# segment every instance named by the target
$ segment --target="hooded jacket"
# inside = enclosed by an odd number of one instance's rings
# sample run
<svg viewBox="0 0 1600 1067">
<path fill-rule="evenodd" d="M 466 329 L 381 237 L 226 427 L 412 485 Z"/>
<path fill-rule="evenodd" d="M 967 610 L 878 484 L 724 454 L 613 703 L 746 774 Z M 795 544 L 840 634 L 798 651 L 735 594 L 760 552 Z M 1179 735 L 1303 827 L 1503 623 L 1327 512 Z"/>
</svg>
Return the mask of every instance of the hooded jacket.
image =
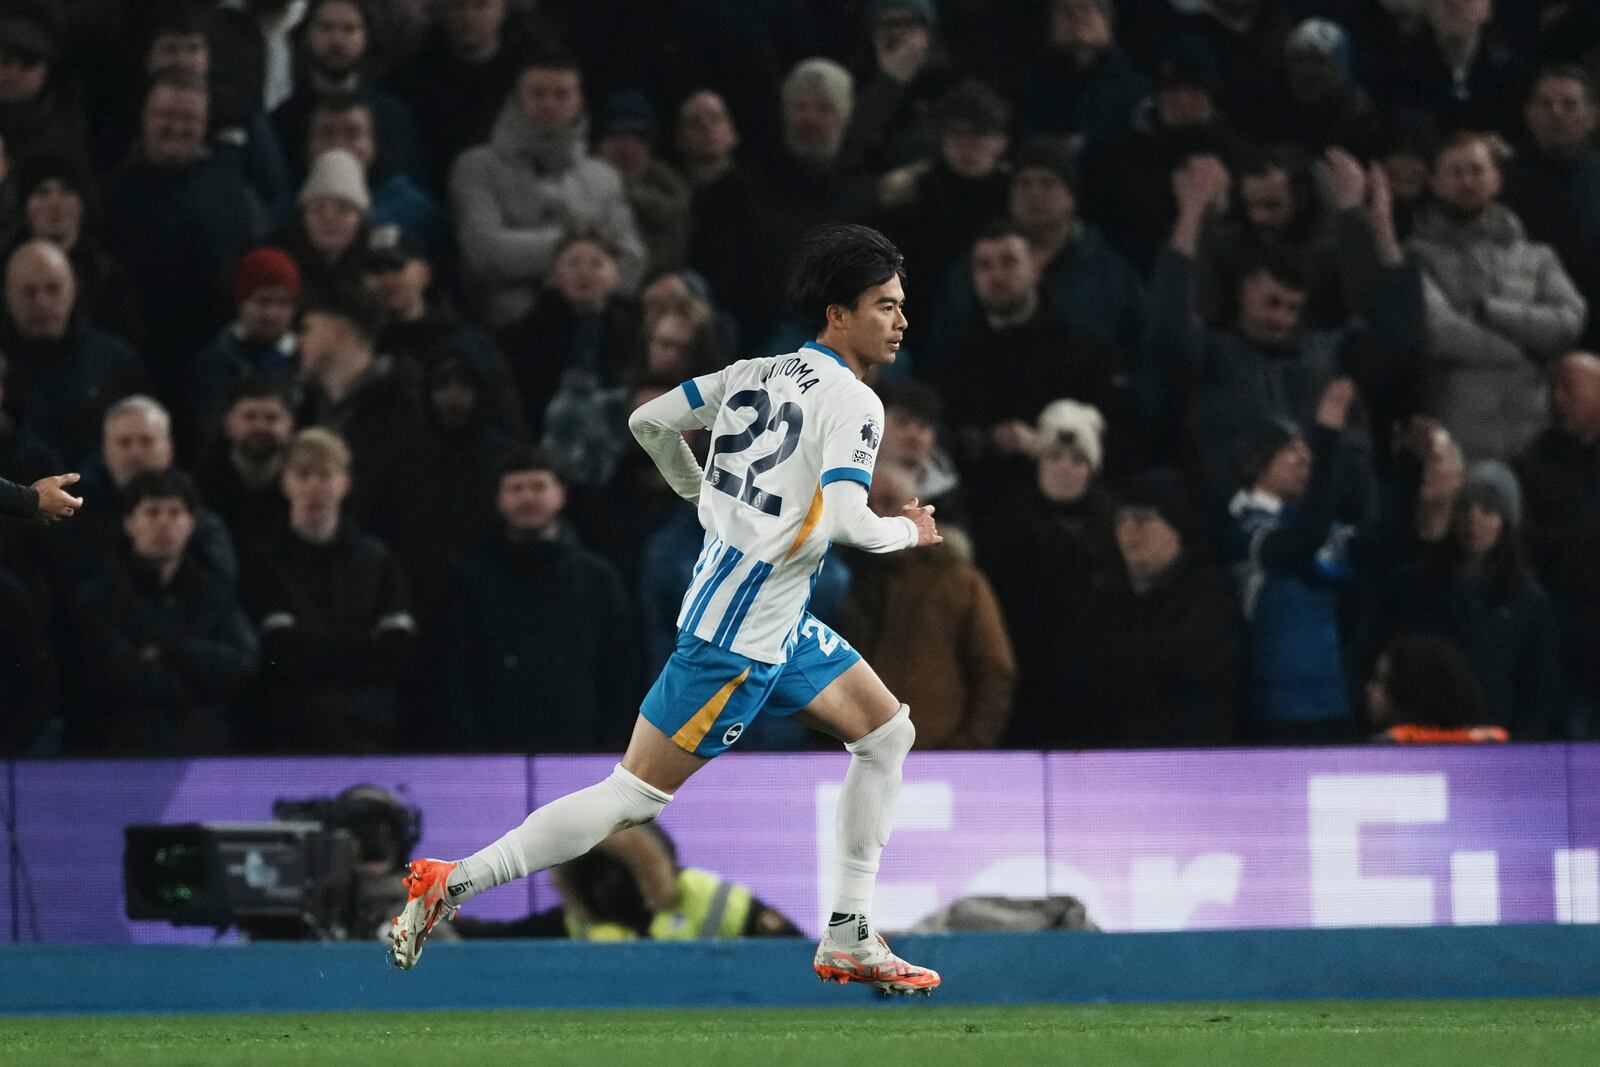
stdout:
<svg viewBox="0 0 1600 1067">
<path fill-rule="evenodd" d="M 543 134 L 523 115 L 514 99 L 506 101 L 488 142 L 463 152 L 452 169 L 449 188 L 465 275 L 481 290 L 484 315 L 491 326 L 500 326 L 525 314 L 533 307 L 539 288 L 553 264 L 556 247 L 566 231 L 574 227 L 594 227 L 615 246 L 624 290 L 631 292 L 643 277 L 647 256 L 619 175 L 610 165 L 584 152 L 588 124 L 582 122 L 560 134 Z"/>
</svg>

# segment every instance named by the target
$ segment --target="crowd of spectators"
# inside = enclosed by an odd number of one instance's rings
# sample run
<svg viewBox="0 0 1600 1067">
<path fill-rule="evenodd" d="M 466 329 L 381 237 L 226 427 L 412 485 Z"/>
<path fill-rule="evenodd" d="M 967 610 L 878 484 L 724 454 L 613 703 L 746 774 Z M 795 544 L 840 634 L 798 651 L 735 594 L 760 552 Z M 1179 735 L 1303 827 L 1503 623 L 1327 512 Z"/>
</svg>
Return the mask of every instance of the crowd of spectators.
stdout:
<svg viewBox="0 0 1600 1067">
<path fill-rule="evenodd" d="M 0 525 L 0 720 L 10 754 L 184 755 L 227 752 L 594 751 L 624 744 L 640 695 L 670 648 L 677 603 L 701 544 L 697 520 L 626 435 L 628 412 L 693 375 L 810 340 L 783 302 L 788 253 L 811 226 L 836 219 L 879 226 L 906 252 L 909 330 L 898 362 L 873 380 L 887 411 L 871 506 L 888 515 L 912 497 L 936 504 L 946 544 L 883 558 L 834 550 L 811 608 L 863 651 L 912 709 L 922 747 L 1088 747 L 1587 737 L 1600 726 L 1600 377 L 1600 176 L 1600 4 L 1550 0 L 0 0 L 0 476 L 22 484 L 73 469 L 84 508 L 68 522 Z M 743 747 L 805 746 L 790 724 L 760 720 Z"/>
</svg>

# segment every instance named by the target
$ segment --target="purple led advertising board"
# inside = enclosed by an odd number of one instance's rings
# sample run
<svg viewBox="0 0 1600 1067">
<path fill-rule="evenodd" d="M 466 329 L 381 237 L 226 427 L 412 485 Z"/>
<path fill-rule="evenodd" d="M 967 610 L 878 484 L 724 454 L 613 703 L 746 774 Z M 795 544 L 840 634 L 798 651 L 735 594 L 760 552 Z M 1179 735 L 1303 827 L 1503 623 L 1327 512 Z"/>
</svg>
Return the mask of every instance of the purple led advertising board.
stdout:
<svg viewBox="0 0 1600 1067">
<path fill-rule="evenodd" d="M 875 916 L 885 929 L 902 927 L 964 895 L 1070 893 L 1084 899 L 1092 919 L 1109 930 L 1600 921 L 1600 745 L 1526 746 L 1089 753 L 915 754 L 908 760 L 897 828 L 881 869 Z M 22 940 L 60 942 L 206 942 L 214 932 L 125 919 L 121 877 L 125 824 L 268 819 L 274 799 L 330 796 L 350 785 L 373 782 L 396 790 L 424 813 L 421 854 L 455 859 L 520 823 L 531 806 L 599 780 L 615 762 L 611 757 L 427 757 L 17 763 L 17 844 L 23 867 L 17 912 Z M 685 862 L 735 878 L 812 933 L 831 898 L 833 820 L 848 759 L 844 754 L 730 755 L 713 762 L 681 791 L 661 819 Z M 471 915 L 511 919 L 555 902 L 546 882 L 536 880 L 476 898 Z M 0 938 L 10 938 L 10 872 L 0 864 Z"/>
</svg>

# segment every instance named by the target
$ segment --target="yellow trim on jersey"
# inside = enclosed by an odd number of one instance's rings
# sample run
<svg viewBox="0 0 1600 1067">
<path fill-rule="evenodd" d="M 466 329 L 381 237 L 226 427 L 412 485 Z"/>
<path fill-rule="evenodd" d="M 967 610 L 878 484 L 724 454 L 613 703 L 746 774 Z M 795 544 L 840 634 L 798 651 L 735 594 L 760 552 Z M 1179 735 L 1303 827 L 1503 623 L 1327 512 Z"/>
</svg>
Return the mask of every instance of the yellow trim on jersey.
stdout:
<svg viewBox="0 0 1600 1067">
<path fill-rule="evenodd" d="M 822 490 L 820 484 L 816 490 L 809 510 L 798 532 L 795 540 L 785 555 L 785 560 L 794 556 L 818 525 L 822 516 L 824 502 Z"/>
<path fill-rule="evenodd" d="M 692 753 L 704 739 L 736 689 L 747 679 L 751 669 L 749 665 L 741 674 L 728 682 L 703 705 L 701 709 L 672 736 L 673 742 L 686 751 Z"/>
</svg>

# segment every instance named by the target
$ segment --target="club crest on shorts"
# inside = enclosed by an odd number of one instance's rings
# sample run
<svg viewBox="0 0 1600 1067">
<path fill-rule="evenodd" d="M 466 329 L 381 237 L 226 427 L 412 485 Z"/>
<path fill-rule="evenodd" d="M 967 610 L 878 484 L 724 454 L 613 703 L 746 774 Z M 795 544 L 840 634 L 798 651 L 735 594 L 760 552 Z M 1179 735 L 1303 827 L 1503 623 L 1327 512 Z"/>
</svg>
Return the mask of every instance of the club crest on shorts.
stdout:
<svg viewBox="0 0 1600 1067">
<path fill-rule="evenodd" d="M 722 740 L 724 745 L 732 745 L 742 734 L 744 730 L 744 722 L 734 722 L 727 730 L 724 734 Z"/>
</svg>

